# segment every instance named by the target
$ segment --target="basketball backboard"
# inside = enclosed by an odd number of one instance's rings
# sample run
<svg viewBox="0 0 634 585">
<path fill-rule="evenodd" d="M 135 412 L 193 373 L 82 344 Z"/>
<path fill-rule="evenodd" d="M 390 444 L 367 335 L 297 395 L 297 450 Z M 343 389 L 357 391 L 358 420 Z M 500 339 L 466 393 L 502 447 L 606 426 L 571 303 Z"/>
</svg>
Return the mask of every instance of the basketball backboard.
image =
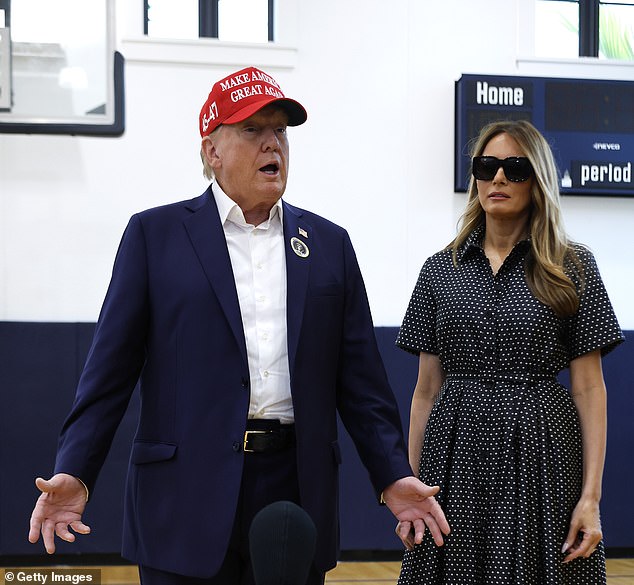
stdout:
<svg viewBox="0 0 634 585">
<path fill-rule="evenodd" d="M 49 134 L 54 133 L 117 136 L 124 131 L 123 57 L 114 50 L 114 0 L 10 0 L 4 0 L 5 10 L 0 10 L 0 50 L 0 132 Z"/>
</svg>

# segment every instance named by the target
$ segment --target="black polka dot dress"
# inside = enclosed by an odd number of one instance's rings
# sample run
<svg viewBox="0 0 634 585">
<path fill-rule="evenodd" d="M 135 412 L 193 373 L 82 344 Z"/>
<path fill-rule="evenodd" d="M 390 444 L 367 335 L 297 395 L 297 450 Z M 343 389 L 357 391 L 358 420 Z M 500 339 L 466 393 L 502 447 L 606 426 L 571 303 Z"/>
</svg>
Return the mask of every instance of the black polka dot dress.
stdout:
<svg viewBox="0 0 634 585">
<path fill-rule="evenodd" d="M 429 257 L 422 269 L 397 339 L 397 346 L 417 355 L 426 352 L 438 355 L 447 376 L 427 423 L 420 465 L 420 478 L 429 485 L 440 485 L 438 499 L 452 528 L 444 546 L 438 549 L 427 532 L 422 544 L 404 554 L 399 585 L 604 585 L 606 580 L 603 542 L 590 557 L 563 564 L 562 546 L 567 534 L 571 513 L 580 496 L 582 476 L 581 434 L 577 412 L 569 391 L 557 382 L 556 375 L 576 357 L 600 348 L 604 355 L 624 339 L 591 253 L 580 245 L 577 250 L 585 271 L 585 284 L 576 315 L 562 319 L 532 295 L 525 281 L 524 264 L 531 242 L 518 242 L 495 276 L 481 247 L 484 227 L 474 230 L 459 252 L 456 267 L 449 249 Z"/>
</svg>

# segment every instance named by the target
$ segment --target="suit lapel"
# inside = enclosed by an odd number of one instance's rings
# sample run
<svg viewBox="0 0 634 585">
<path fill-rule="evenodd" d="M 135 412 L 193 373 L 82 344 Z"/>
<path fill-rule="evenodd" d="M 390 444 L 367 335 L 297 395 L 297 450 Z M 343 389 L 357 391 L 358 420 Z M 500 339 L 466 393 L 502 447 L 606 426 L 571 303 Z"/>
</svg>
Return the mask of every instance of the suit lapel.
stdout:
<svg viewBox="0 0 634 585">
<path fill-rule="evenodd" d="M 183 221 L 191 242 L 211 286 L 220 304 L 235 337 L 244 359 L 247 364 L 247 354 L 239 303 L 229 254 L 224 233 L 215 201 L 210 187 L 204 195 L 194 201 L 190 208 L 193 213 Z"/>
<path fill-rule="evenodd" d="M 287 334 L 289 358 L 289 367 L 292 375 L 299 341 L 307 291 L 309 273 L 311 264 L 311 245 L 315 242 L 311 241 L 312 227 L 303 220 L 301 211 L 283 202 L 284 210 L 283 218 L 287 276 Z M 308 251 L 308 256 L 303 257 L 295 252 L 291 243 L 294 237 L 300 240 Z"/>
</svg>

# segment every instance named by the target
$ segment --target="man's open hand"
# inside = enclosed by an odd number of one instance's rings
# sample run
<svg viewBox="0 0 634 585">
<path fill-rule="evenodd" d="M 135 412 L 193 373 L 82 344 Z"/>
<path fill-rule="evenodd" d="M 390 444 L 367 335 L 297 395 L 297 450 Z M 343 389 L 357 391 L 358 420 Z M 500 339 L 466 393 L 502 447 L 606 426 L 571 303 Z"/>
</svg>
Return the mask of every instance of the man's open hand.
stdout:
<svg viewBox="0 0 634 585">
<path fill-rule="evenodd" d="M 37 542 L 41 533 L 47 553 L 51 554 L 55 553 L 55 535 L 67 542 L 74 542 L 75 536 L 70 529 L 80 534 L 89 534 L 91 529 L 81 521 L 87 498 L 87 493 L 84 484 L 76 478 L 70 475 L 61 473 L 54 475 L 49 481 L 38 477 L 35 481 L 36 487 L 42 492 L 37 501 L 30 520 L 29 540 L 32 544 Z"/>
<path fill-rule="evenodd" d="M 414 543 L 419 545 L 423 538 L 425 527 L 428 528 L 437 546 L 442 546 L 444 542 L 443 535 L 450 534 L 450 527 L 440 506 L 433 496 L 440 490 L 438 486 L 430 487 L 411 475 L 398 480 L 386 488 L 383 493 L 383 500 L 394 515 L 399 521 L 396 532 L 407 548 L 412 548 Z"/>
</svg>

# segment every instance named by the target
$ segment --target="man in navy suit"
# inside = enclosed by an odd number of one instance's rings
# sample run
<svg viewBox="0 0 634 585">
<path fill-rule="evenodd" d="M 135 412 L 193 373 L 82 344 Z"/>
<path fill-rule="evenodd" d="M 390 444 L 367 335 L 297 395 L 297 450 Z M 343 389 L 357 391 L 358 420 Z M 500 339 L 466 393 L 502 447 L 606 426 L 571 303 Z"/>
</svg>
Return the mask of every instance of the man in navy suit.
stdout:
<svg viewBox="0 0 634 585">
<path fill-rule="evenodd" d="M 309 585 L 322 584 L 325 572 L 336 564 L 338 550 L 338 468 L 337 411 L 354 441 L 378 496 L 399 520 L 412 522 L 419 543 L 426 525 L 439 546 L 450 529 L 434 497 L 438 487 L 428 487 L 412 476 L 395 401 L 378 351 L 364 285 L 347 231 L 316 215 L 282 202 L 288 171 L 287 127 L 302 124 L 308 116 L 301 104 L 285 97 L 274 79 L 251 66 L 216 82 L 199 115 L 204 173 L 213 183 L 200 197 L 134 214 L 127 226 L 116 257 L 111 280 L 73 406 L 61 432 L 54 477 L 35 481 L 41 493 L 32 515 L 29 539 L 35 543 L 41 534 L 48 553 L 55 551 L 54 536 L 69 541 L 91 529 L 82 522 L 82 513 L 134 387 L 140 385 L 141 407 L 138 428 L 132 447 L 126 493 L 122 555 L 139 564 L 142 584 L 253 584 L 247 533 L 254 515 L 272 502 L 286 500 L 299 504 L 311 517 L 318 532 Z"/>
</svg>

